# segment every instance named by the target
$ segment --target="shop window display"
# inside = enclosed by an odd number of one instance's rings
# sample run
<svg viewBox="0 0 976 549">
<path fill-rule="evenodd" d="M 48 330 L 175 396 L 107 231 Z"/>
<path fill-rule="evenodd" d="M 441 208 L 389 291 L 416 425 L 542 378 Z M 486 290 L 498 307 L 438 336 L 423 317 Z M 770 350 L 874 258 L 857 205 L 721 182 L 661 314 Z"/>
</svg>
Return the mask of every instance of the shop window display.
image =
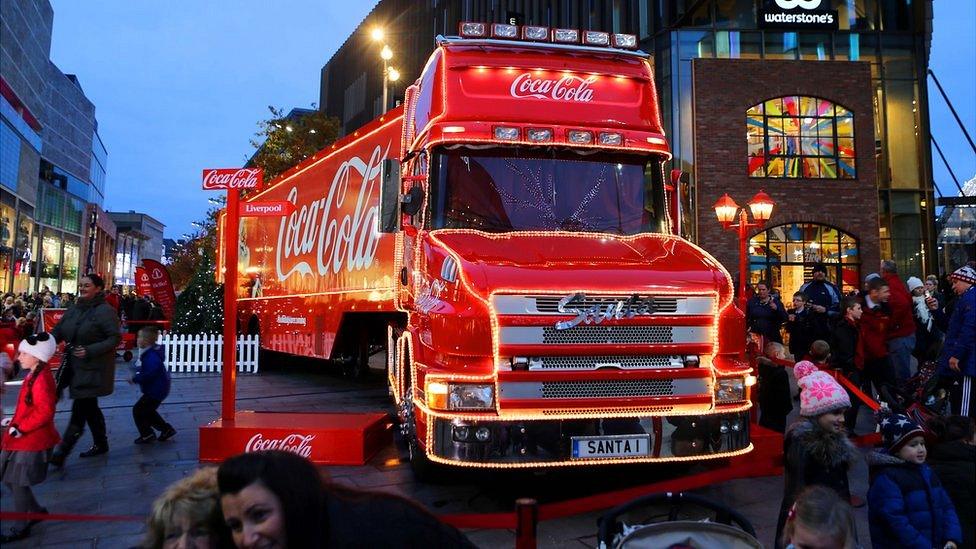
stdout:
<svg viewBox="0 0 976 549">
<path fill-rule="evenodd" d="M 851 235 L 830 226 L 796 222 L 773 227 L 753 237 L 749 244 L 750 266 L 750 282 L 754 284 L 762 280 L 769 280 L 773 288 L 779 291 L 780 295 L 789 297 L 806 282 L 812 279 L 812 267 L 819 262 L 827 265 L 828 279 L 842 289 L 844 294 L 859 289 L 860 254 L 857 239 Z"/>
<path fill-rule="evenodd" d="M 770 99 L 747 110 L 748 169 L 750 177 L 830 179 L 852 179 L 856 177 L 853 114 L 845 108 L 824 99 L 805 96 L 787 96 Z"/>
</svg>

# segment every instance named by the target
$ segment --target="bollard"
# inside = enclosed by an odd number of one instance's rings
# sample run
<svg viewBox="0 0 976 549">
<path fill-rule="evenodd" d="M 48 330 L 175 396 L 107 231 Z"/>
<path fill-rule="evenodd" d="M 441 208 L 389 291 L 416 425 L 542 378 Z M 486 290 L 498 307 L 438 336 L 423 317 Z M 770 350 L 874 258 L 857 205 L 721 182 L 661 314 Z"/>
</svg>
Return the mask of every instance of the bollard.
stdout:
<svg viewBox="0 0 976 549">
<path fill-rule="evenodd" d="M 517 520 L 516 535 L 516 541 L 515 545 L 516 549 L 536 549 L 537 543 L 538 504 L 536 500 L 531 498 L 521 498 L 516 501 L 516 516 Z"/>
</svg>

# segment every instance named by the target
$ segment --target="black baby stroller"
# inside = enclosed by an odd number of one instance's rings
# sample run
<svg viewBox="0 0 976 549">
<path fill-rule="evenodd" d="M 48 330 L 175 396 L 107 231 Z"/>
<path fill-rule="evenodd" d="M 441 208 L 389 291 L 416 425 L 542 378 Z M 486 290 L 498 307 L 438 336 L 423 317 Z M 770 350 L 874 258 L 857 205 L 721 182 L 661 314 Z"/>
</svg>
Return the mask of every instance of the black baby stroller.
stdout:
<svg viewBox="0 0 976 549">
<path fill-rule="evenodd" d="M 724 505 L 694 494 L 668 492 L 641 497 L 610 510 L 598 519 L 598 548 L 603 549 L 656 549 L 672 547 L 695 548 L 752 549 L 764 547 L 756 538 L 754 528 L 746 518 L 736 511 Z M 622 516 L 643 509 L 667 508 L 667 521 L 637 524 L 626 524 Z M 694 520 L 681 518 L 684 507 L 696 507 L 700 510 L 705 510 L 709 516 L 714 514 L 714 521 L 710 519 Z"/>
</svg>

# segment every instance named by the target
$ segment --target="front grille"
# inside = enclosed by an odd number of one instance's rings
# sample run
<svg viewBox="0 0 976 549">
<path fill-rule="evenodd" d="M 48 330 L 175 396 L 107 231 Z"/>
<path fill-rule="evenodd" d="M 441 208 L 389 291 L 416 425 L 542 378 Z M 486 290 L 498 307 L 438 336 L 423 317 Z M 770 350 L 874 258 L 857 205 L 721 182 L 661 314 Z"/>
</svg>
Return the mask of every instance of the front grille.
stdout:
<svg viewBox="0 0 976 549">
<path fill-rule="evenodd" d="M 655 397 L 670 396 L 674 394 L 674 379 L 643 379 L 641 380 L 612 380 L 590 381 L 564 381 L 542 382 L 542 399 L 600 398 L 629 397 Z"/>
<path fill-rule="evenodd" d="M 673 343 L 673 328 L 669 326 L 617 326 L 579 325 L 570 329 L 564 330 L 558 330 L 552 326 L 543 326 L 543 344 L 651 344 L 655 343 L 662 344 Z"/>
<path fill-rule="evenodd" d="M 605 310 L 621 301 L 626 301 L 630 296 L 600 296 L 588 296 L 581 302 L 574 302 L 573 308 L 578 309 L 588 309 L 596 305 L 600 306 L 601 310 Z M 536 307 L 539 313 L 550 314 L 558 314 L 558 303 L 564 296 L 535 296 Z M 656 309 L 656 314 L 672 314 L 676 312 L 678 307 L 678 298 L 655 297 L 654 302 Z"/>
<path fill-rule="evenodd" d="M 656 355 L 650 356 L 603 355 L 599 356 L 546 356 L 530 361 L 529 370 L 594 370 L 602 368 L 641 369 L 676 368 L 683 368 L 683 360 L 681 356 L 675 355 Z"/>
</svg>

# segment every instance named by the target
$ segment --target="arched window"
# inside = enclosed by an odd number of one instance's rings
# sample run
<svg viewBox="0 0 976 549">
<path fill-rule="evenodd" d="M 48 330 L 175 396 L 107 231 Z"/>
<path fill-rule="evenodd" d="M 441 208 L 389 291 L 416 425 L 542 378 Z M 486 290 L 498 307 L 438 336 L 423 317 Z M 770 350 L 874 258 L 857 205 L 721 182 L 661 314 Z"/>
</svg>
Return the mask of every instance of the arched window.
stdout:
<svg viewBox="0 0 976 549">
<path fill-rule="evenodd" d="M 852 179 L 856 177 L 853 121 L 853 114 L 844 107 L 820 98 L 805 96 L 787 96 L 770 99 L 747 110 L 748 171 L 750 177 Z"/>
<path fill-rule="evenodd" d="M 812 267 L 819 262 L 827 266 L 827 278 L 846 293 L 859 289 L 860 269 L 859 241 L 853 236 L 830 226 L 811 223 L 794 222 L 773 227 L 751 238 L 749 244 L 750 268 L 750 282 L 754 284 L 761 280 L 768 281 L 774 289 L 779 290 L 785 302 L 806 282 L 812 279 Z"/>
</svg>

